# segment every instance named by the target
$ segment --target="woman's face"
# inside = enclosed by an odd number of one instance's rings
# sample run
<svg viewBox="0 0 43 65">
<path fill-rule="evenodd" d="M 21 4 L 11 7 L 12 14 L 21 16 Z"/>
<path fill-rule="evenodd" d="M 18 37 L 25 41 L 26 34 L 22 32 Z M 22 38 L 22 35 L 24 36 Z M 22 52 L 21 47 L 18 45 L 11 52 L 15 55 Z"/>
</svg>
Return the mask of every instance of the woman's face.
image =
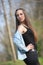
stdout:
<svg viewBox="0 0 43 65">
<path fill-rule="evenodd" d="M 25 16 L 22 10 L 18 10 L 16 13 L 17 18 L 20 23 L 23 23 L 25 19 Z"/>
</svg>

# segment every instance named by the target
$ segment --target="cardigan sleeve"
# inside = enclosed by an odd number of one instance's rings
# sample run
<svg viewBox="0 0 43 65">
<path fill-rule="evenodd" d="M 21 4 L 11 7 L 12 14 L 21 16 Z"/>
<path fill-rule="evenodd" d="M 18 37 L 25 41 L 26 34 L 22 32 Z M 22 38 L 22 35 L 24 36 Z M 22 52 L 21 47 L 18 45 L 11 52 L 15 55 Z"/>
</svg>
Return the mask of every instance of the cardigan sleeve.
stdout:
<svg viewBox="0 0 43 65">
<path fill-rule="evenodd" d="M 17 48 L 20 48 L 18 49 L 24 52 L 28 52 L 28 48 L 27 50 L 26 46 L 23 45 L 21 41 L 17 38 L 14 38 L 14 43 L 16 44 Z"/>
<path fill-rule="evenodd" d="M 23 45 L 20 39 L 14 36 L 13 41 L 14 43 L 20 51 L 26 52 L 30 51 L 26 48 L 27 47 Z"/>
</svg>

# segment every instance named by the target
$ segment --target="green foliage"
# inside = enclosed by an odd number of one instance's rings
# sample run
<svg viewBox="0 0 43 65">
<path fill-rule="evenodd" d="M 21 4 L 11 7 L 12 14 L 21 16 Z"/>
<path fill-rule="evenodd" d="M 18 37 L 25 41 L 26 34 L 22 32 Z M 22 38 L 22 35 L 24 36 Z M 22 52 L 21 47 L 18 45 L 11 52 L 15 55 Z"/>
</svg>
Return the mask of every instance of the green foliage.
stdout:
<svg viewBox="0 0 43 65">
<path fill-rule="evenodd" d="M 39 56 L 40 56 L 41 46 L 41 40 L 39 40 L 37 44 L 37 47 Z"/>
<path fill-rule="evenodd" d="M 43 50 L 43 44 L 42 46 L 43 42 L 43 39 L 40 39 L 37 44 L 37 48 L 39 56 L 43 56 L 41 54 L 41 50 L 43 53 L 42 48 Z"/>
</svg>

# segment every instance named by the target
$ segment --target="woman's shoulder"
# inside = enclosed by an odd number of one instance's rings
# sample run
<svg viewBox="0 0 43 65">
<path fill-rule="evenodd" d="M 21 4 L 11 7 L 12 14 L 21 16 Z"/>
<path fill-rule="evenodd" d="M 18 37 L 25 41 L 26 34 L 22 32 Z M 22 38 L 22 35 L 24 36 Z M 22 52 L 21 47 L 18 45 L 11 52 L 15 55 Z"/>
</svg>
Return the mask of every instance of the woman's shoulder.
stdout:
<svg viewBox="0 0 43 65">
<path fill-rule="evenodd" d="M 23 28 L 23 25 L 21 24 L 17 27 L 19 28 Z"/>
<path fill-rule="evenodd" d="M 24 28 L 22 24 L 18 26 L 18 31 L 22 33 L 24 30 Z"/>
</svg>

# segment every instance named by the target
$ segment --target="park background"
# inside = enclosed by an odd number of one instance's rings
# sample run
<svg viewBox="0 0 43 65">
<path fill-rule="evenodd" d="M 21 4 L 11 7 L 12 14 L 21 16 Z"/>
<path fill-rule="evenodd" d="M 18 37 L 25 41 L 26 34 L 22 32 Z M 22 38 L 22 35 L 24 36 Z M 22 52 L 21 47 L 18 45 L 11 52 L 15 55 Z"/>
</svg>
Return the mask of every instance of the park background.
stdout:
<svg viewBox="0 0 43 65">
<path fill-rule="evenodd" d="M 37 32 L 38 36 L 37 48 L 38 46 L 37 50 L 38 49 L 39 60 L 42 65 L 43 65 L 42 63 L 43 61 L 43 0 L 0 0 L 0 63 L 3 62 L 10 61 L 11 64 L 13 65 L 11 61 L 15 61 L 17 60 L 16 48 L 13 42 L 13 38 L 16 28 L 15 15 L 15 10 L 20 7 L 20 8 L 24 8 L 29 16 L 29 18 L 33 27 L 33 29 L 34 27 Z M 17 61 L 17 64 L 19 62 L 20 64 L 20 61 Z M 3 63 L 3 65 L 7 65 L 5 64 Z M 21 65 L 23 65 L 22 62 Z M 1 65 L 2 64 L 0 64 L 0 65 Z M 9 65 L 10 65 L 10 64 L 9 63 Z M 15 65 L 16 65 L 16 64 L 15 63 Z"/>
</svg>

